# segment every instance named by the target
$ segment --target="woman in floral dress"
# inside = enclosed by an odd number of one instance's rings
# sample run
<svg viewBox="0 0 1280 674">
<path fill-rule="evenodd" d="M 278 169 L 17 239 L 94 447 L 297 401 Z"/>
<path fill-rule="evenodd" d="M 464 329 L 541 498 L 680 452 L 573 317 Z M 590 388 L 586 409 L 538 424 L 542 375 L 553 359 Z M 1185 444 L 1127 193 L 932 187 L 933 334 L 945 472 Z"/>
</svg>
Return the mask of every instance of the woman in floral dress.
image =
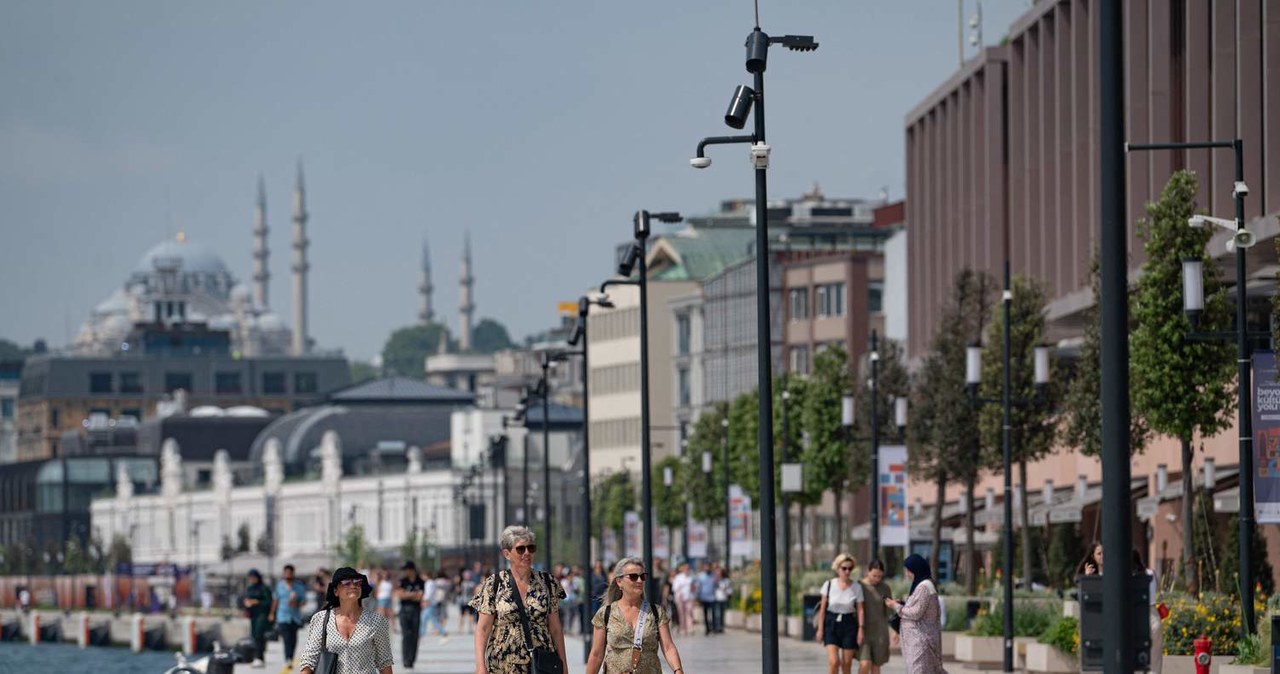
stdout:
<svg viewBox="0 0 1280 674">
<path fill-rule="evenodd" d="M 884 600 L 886 607 L 896 610 L 901 619 L 900 640 L 907 674 L 947 674 L 942 664 L 941 631 L 941 609 L 928 562 L 921 555 L 911 554 L 904 562 L 904 574 L 913 582 L 905 604 L 890 598 Z"/>
<path fill-rule="evenodd" d="M 531 567 L 537 550 L 533 532 L 524 527 L 510 526 L 501 533 L 500 544 L 503 555 L 511 565 L 510 570 L 496 573 L 486 578 L 480 590 L 468 605 L 479 614 L 475 635 L 476 674 L 528 674 L 531 658 L 523 630 L 515 593 L 518 592 L 528 616 L 534 649 L 554 650 L 566 666 L 564 636 L 559 616 L 559 605 L 565 596 L 562 586 L 549 574 L 536 571 Z"/>
</svg>

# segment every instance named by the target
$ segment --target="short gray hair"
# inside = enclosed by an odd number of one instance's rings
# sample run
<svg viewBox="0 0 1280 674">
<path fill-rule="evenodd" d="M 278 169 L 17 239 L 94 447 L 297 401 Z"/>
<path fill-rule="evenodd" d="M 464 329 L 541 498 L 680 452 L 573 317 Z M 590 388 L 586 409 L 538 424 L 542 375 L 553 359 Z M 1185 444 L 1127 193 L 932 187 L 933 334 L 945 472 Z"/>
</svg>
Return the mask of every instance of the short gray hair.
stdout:
<svg viewBox="0 0 1280 674">
<path fill-rule="evenodd" d="M 536 538 L 534 533 L 526 527 L 517 525 L 513 525 L 505 528 L 500 535 L 500 547 L 504 550 L 509 550 L 513 548 L 521 541 L 526 541 L 531 544 L 536 543 Z"/>
</svg>

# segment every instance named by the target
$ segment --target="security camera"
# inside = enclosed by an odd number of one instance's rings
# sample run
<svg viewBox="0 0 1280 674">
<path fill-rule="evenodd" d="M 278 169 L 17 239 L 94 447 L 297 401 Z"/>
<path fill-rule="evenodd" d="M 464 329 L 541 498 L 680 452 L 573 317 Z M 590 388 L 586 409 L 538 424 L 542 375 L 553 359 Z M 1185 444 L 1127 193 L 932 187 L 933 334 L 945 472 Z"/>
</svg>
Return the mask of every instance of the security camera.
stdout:
<svg viewBox="0 0 1280 674">
<path fill-rule="evenodd" d="M 750 114 L 754 100 L 755 94 L 753 89 L 744 85 L 738 85 L 735 90 L 724 118 L 726 125 L 735 129 L 743 129 Z"/>
<path fill-rule="evenodd" d="M 1249 189 L 1245 182 L 1241 181 L 1235 181 L 1233 191 L 1233 196 L 1242 197 L 1249 195 Z"/>
<path fill-rule="evenodd" d="M 1204 216 L 1200 215 L 1195 215 L 1188 218 L 1188 225 L 1193 228 L 1203 228 L 1206 224 L 1206 220 Z"/>
<path fill-rule="evenodd" d="M 689 160 L 691 166 L 698 169 L 705 169 L 711 165 L 712 161 L 709 157 L 694 157 Z"/>
<path fill-rule="evenodd" d="M 754 143 L 751 148 L 751 158 L 754 169 L 767 169 L 769 165 L 769 159 L 771 148 L 768 144 L 762 143 Z"/>
</svg>

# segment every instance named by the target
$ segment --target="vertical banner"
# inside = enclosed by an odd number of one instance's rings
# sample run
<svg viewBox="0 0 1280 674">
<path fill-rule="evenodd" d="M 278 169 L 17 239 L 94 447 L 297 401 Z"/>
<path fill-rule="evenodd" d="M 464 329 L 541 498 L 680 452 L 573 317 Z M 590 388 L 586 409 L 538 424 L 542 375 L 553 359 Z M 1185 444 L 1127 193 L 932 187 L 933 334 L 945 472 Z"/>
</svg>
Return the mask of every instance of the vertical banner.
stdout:
<svg viewBox="0 0 1280 674">
<path fill-rule="evenodd" d="M 669 563 L 671 556 L 671 528 L 659 525 L 656 529 L 653 544 L 653 556 L 654 560 L 662 560 Z"/>
<path fill-rule="evenodd" d="M 1253 393 L 1252 408 L 1254 465 L 1250 468 L 1254 471 L 1254 513 L 1257 524 L 1280 523 L 1280 381 L 1277 381 L 1278 369 L 1274 352 L 1258 351 L 1253 354 Z M 1239 504 L 1242 511 L 1252 505 L 1243 502 Z"/>
<path fill-rule="evenodd" d="M 743 493 L 739 485 L 731 485 L 730 492 L 729 508 L 731 520 L 730 532 L 731 536 L 730 555 L 748 556 L 753 553 L 753 546 L 751 538 L 751 499 Z"/>
<path fill-rule="evenodd" d="M 634 511 L 626 511 L 624 514 L 624 556 L 633 557 L 637 557 L 642 554 L 641 545 L 640 519 L 638 513 Z"/>
<path fill-rule="evenodd" d="M 602 534 L 601 544 L 603 549 L 602 554 L 603 560 L 607 566 L 611 565 L 619 559 L 618 550 L 617 533 L 611 528 L 606 528 Z"/>
<path fill-rule="evenodd" d="M 701 559 L 708 557 L 708 537 L 709 533 L 705 524 L 691 519 L 687 522 L 689 542 L 689 557 L 696 559 Z"/>
<path fill-rule="evenodd" d="M 882 546 L 907 546 L 909 542 L 909 529 L 907 501 L 907 475 L 906 471 L 907 453 L 905 446 L 882 446 L 879 451 L 878 477 L 880 513 L 880 541 Z"/>
</svg>

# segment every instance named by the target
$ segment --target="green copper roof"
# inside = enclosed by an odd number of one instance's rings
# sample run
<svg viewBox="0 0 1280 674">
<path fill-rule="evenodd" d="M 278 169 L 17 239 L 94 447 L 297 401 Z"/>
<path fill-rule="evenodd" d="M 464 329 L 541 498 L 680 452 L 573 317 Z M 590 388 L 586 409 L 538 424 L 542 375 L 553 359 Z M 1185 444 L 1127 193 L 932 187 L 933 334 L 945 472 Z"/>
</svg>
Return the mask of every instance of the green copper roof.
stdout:
<svg viewBox="0 0 1280 674">
<path fill-rule="evenodd" d="M 677 263 L 652 274 L 651 279 L 665 281 L 702 280 L 718 273 L 728 266 L 749 258 L 756 231 L 750 228 L 700 229 L 689 228 L 678 232 L 661 236 L 660 240 L 672 248 L 678 257 Z"/>
</svg>

